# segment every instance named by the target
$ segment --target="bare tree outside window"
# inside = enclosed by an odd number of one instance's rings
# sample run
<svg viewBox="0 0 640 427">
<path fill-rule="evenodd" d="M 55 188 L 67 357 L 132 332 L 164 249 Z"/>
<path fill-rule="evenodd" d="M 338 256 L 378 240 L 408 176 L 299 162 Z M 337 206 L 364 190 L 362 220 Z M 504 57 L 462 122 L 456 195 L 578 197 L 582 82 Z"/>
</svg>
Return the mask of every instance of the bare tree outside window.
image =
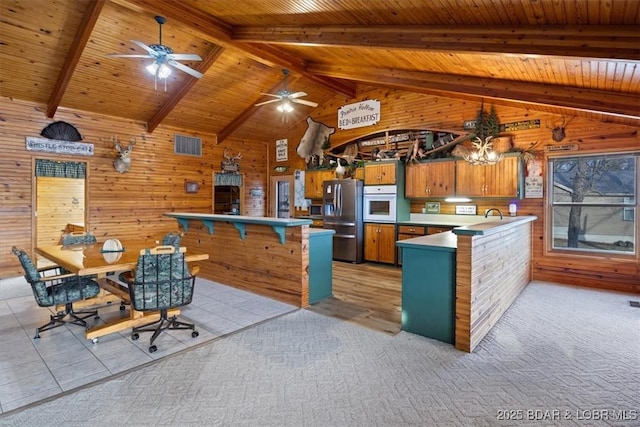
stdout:
<svg viewBox="0 0 640 427">
<path fill-rule="evenodd" d="M 637 157 L 632 155 L 608 155 L 550 159 L 552 193 L 552 225 L 553 249 L 563 249 L 585 251 L 635 253 L 637 245 L 635 212 L 638 208 L 636 175 Z"/>
</svg>

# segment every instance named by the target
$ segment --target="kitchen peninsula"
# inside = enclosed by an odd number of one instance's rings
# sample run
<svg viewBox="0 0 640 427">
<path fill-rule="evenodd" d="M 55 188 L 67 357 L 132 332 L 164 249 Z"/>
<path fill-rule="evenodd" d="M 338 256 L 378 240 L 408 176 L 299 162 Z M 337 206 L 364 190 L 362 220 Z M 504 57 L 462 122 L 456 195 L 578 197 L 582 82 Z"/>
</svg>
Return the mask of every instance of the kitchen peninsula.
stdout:
<svg viewBox="0 0 640 427">
<path fill-rule="evenodd" d="M 330 230 L 310 230 L 311 219 L 256 217 L 229 215 L 186 213 L 166 213 L 165 216 L 175 218 L 184 232 L 182 241 L 184 246 L 209 254 L 209 260 L 200 263 L 200 277 L 252 292 L 300 307 L 309 306 L 309 272 L 319 270 L 310 267 L 310 244 L 325 241 L 320 238 L 309 239 L 311 233 L 330 233 Z M 332 254 L 325 245 L 321 254 L 331 260 Z M 316 261 L 317 257 L 313 256 L 314 262 L 323 262 L 322 260 Z"/>
<path fill-rule="evenodd" d="M 404 330 L 454 344 L 461 351 L 472 352 L 524 288 L 531 281 L 531 266 L 532 222 L 538 218 L 533 215 L 496 219 L 456 228 L 452 231 L 398 241 L 397 246 L 402 248 L 403 281 L 402 286 L 402 326 Z"/>
</svg>

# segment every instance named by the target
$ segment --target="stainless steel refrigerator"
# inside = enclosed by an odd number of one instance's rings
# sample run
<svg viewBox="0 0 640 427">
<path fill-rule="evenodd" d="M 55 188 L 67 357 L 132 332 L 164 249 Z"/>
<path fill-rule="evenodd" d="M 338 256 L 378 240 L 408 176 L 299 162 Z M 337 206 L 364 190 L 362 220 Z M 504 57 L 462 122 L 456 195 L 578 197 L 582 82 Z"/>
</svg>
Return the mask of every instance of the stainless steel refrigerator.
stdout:
<svg viewBox="0 0 640 427">
<path fill-rule="evenodd" d="M 323 228 L 336 230 L 333 239 L 333 259 L 358 263 L 363 262 L 363 197 L 363 182 L 355 179 L 323 181 Z"/>
</svg>

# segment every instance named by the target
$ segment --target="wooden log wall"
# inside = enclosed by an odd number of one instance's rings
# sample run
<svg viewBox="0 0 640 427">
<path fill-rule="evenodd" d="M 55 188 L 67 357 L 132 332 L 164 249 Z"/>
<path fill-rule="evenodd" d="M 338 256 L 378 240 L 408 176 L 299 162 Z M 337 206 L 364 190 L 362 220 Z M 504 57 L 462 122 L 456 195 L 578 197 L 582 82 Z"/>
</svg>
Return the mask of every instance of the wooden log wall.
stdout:
<svg viewBox="0 0 640 427">
<path fill-rule="evenodd" d="M 485 236 L 457 235 L 457 252 L 455 347 L 463 351 L 472 352 L 510 306 L 515 299 L 531 280 L 531 223 L 525 223 L 508 230 Z"/>
<path fill-rule="evenodd" d="M 0 211 L 0 277 L 13 277 L 24 274 L 11 250 L 15 244 L 34 256 L 35 235 L 33 162 L 36 157 L 72 161 L 84 161 L 88 162 L 87 197 L 87 230 L 95 234 L 100 242 L 108 238 L 135 239 L 153 242 L 169 231 L 178 229 L 174 219 L 163 217 L 163 213 L 171 211 L 211 213 L 213 174 L 219 171 L 225 148 L 234 153 L 243 152 L 240 168 L 245 180 L 243 215 L 264 216 L 268 198 L 268 155 L 266 142 L 229 138 L 218 146 L 215 135 L 193 133 L 188 130 L 159 127 L 151 134 L 146 133 L 144 124 L 111 117 L 60 109 L 53 120 L 47 119 L 41 106 L 0 96 L 0 144 L 2 151 L 0 158 L 0 180 L 2 184 Z M 68 156 L 25 150 L 25 136 L 38 136 L 43 128 L 53 121 L 64 121 L 76 127 L 83 136 L 83 142 L 94 143 L 94 156 Z M 109 139 L 116 134 L 124 144 L 134 137 L 138 140 L 132 152 L 132 166 L 129 172 L 121 174 L 114 170 L 113 161 L 117 153 Z M 174 155 L 173 140 L 175 133 L 203 138 L 203 157 Z M 197 193 L 186 193 L 184 187 L 186 181 L 198 182 L 200 188 Z M 263 195 L 256 196 L 249 192 L 255 188 L 264 189 Z"/>
<path fill-rule="evenodd" d="M 285 244 L 281 244 L 278 236 L 269 225 L 245 224 L 246 237 L 241 239 L 238 231 L 232 223 L 215 222 L 213 235 L 199 220 L 190 220 L 182 244 L 197 251 L 209 253 L 209 260 L 196 263 L 200 266 L 199 277 L 222 283 L 300 307 L 309 306 L 309 226 L 285 227 Z"/>
<path fill-rule="evenodd" d="M 431 96 L 395 90 L 361 87 L 357 99 L 335 98 L 312 112 L 312 118 L 337 129 L 330 139 L 331 146 L 336 146 L 364 135 L 391 129 L 417 128 L 462 131 L 464 121 L 476 118 L 480 106 L 479 102 Z M 518 215 L 536 215 L 539 219 L 534 223 L 532 279 L 576 285 L 640 293 L 640 247 L 634 257 L 612 260 L 607 256 L 576 256 L 568 254 L 550 253 L 545 229 L 547 196 L 545 187 L 544 198 L 515 200 L 518 206 Z M 551 128 L 563 122 L 563 115 L 529 109 L 521 109 L 495 105 L 501 124 L 540 119 L 540 127 L 531 129 L 500 133 L 501 142 L 507 141 L 518 149 L 526 149 L 537 142 L 535 153 L 543 165 L 543 175 L 546 186 L 545 166 L 549 155 L 544 151 L 545 146 L 563 144 L 577 144 L 579 150 L 562 153 L 569 155 L 640 151 L 640 128 L 602 122 L 583 117 L 566 117 L 566 138 L 560 142 L 552 141 Z M 381 101 L 381 119 L 376 125 L 350 130 L 339 130 L 337 124 L 337 109 L 344 105 L 368 99 L 377 99 Z M 294 151 L 306 128 L 306 122 L 300 122 L 287 136 L 289 140 L 289 158 L 299 162 L 292 164 L 292 168 L 305 169 L 305 164 Z M 476 198 L 472 202 L 480 214 L 489 208 L 498 208 L 503 212 L 508 212 L 509 199 Z M 441 203 L 441 214 L 455 214 L 455 204 L 445 202 L 441 199 L 422 199 L 411 201 L 411 212 L 420 213 L 426 201 L 437 201 Z M 489 99 L 484 101 L 484 110 L 489 111 L 492 105 Z M 636 221 L 636 235 L 640 237 L 640 221 Z M 505 143 L 500 143 L 501 148 L 505 149 Z"/>
</svg>

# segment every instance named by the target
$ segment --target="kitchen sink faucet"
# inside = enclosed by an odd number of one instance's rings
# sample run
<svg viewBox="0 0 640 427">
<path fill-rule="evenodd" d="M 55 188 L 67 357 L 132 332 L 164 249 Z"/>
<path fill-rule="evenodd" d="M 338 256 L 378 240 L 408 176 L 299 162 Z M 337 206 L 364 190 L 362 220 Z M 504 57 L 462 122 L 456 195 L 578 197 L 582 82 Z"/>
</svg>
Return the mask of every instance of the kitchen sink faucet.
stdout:
<svg viewBox="0 0 640 427">
<path fill-rule="evenodd" d="M 496 208 L 490 208 L 492 209 L 488 209 L 485 213 L 485 218 L 488 218 L 489 213 L 493 211 L 497 211 L 499 213 L 500 217 L 500 219 L 503 219 L 503 216 L 500 210 Z"/>
</svg>

